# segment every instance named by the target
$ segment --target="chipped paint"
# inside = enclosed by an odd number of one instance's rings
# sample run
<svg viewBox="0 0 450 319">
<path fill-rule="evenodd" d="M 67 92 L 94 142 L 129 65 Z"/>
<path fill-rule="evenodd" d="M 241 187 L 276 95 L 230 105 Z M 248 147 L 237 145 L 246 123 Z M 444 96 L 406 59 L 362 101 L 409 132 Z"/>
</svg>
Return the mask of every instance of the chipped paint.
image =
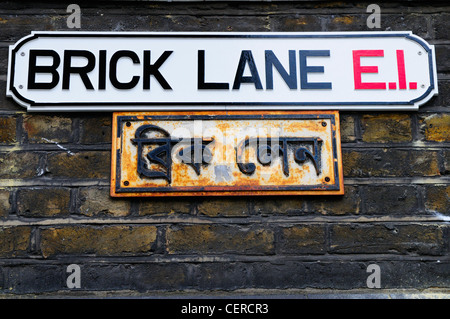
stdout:
<svg viewBox="0 0 450 319">
<path fill-rule="evenodd" d="M 113 121 L 113 140 L 111 196 L 234 195 L 251 195 L 278 194 L 282 195 L 305 194 L 343 194 L 343 185 L 338 112 L 333 111 L 315 112 L 272 112 L 267 111 L 259 114 L 240 112 L 200 112 L 179 114 L 175 113 L 114 113 Z"/>
</svg>

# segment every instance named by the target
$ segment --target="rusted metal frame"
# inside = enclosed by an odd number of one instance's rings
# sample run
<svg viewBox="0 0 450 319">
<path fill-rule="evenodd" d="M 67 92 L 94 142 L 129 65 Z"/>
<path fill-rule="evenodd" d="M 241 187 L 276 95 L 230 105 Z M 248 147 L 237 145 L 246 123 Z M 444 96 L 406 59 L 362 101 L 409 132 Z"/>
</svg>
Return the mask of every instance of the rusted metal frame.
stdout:
<svg viewBox="0 0 450 319">
<path fill-rule="evenodd" d="M 143 120 L 200 120 L 207 120 L 222 119 L 226 120 L 241 119 L 260 119 L 264 118 L 271 119 L 310 119 L 314 120 L 321 119 L 329 119 L 331 124 L 335 128 L 331 130 L 332 137 L 334 168 L 334 184 L 330 185 L 323 184 L 317 185 L 290 185 L 270 186 L 270 191 L 266 191 L 268 186 L 247 185 L 235 186 L 232 190 L 227 186 L 207 186 L 203 187 L 181 186 L 166 187 L 124 188 L 120 187 L 121 183 L 120 164 L 120 153 L 118 148 L 115 160 L 116 170 L 114 178 L 115 182 L 114 185 L 116 194 L 122 193 L 127 194 L 134 193 L 129 196 L 140 196 L 138 193 L 167 192 L 169 196 L 172 194 L 180 193 L 184 195 L 191 195 L 200 194 L 204 192 L 222 192 L 222 195 L 232 195 L 236 194 L 245 195 L 258 195 L 280 191 L 287 195 L 300 191 L 307 195 L 309 191 L 324 190 L 337 190 L 336 194 L 342 194 L 344 190 L 340 189 L 342 179 L 338 159 L 338 152 L 340 155 L 340 141 L 337 141 L 337 134 L 335 117 L 339 113 L 331 114 L 322 114 L 330 112 L 316 112 L 319 114 L 296 114 L 262 114 L 256 115 L 252 114 L 232 114 L 210 115 L 205 114 L 163 115 L 159 114 L 155 115 L 131 116 L 117 116 L 117 120 L 114 126 L 118 138 L 120 137 L 123 125 L 122 123 L 126 121 Z M 194 188 L 195 189 L 192 193 L 188 193 Z M 278 112 L 268 112 L 272 113 Z"/>
</svg>

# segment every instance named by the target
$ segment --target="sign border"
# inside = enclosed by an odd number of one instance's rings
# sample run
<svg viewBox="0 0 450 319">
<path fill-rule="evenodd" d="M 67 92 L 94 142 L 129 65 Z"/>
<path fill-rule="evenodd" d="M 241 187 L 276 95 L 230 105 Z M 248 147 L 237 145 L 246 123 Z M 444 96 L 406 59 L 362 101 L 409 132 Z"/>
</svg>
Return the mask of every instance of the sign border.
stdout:
<svg viewBox="0 0 450 319">
<path fill-rule="evenodd" d="M 166 111 L 189 110 L 240 110 L 244 109 L 259 110 L 279 110 L 282 106 L 284 110 L 324 110 L 369 111 L 373 110 L 380 111 L 415 110 L 438 93 L 436 65 L 434 50 L 434 45 L 430 45 L 424 40 L 408 31 L 379 31 L 341 32 L 229 32 L 102 32 L 88 31 L 84 32 L 70 31 L 34 31 L 29 35 L 23 38 L 9 48 L 9 57 L 7 83 L 7 96 L 13 97 L 16 102 L 25 107 L 30 111 L 90 111 L 94 112 L 103 111 L 107 112 L 122 111 Z M 12 67 L 15 63 L 15 56 L 22 45 L 39 37 L 105 37 L 109 38 L 132 37 L 140 37 L 203 38 L 362 38 L 385 37 L 397 37 L 404 38 L 414 41 L 424 48 L 428 55 L 430 79 L 430 85 L 424 94 L 419 97 L 409 101 L 393 102 L 138 102 L 112 102 L 38 103 L 22 96 L 14 86 L 14 71 Z"/>
<path fill-rule="evenodd" d="M 113 112 L 113 133 L 111 163 L 111 172 L 110 195 L 114 197 L 159 197 L 182 196 L 233 196 L 237 195 L 244 196 L 267 195 L 344 195 L 344 187 L 341 147 L 339 111 L 264 111 L 258 114 L 246 111 L 218 111 L 214 112 L 187 112 L 182 114 L 175 112 L 155 112 L 150 114 L 146 112 Z M 176 120 L 201 120 L 228 119 L 232 120 L 249 119 L 329 119 L 332 125 L 332 141 L 334 164 L 334 184 L 307 185 L 269 186 L 243 186 L 239 187 L 227 186 L 212 186 L 198 187 L 192 186 L 170 187 L 138 188 L 121 187 L 120 156 L 120 150 L 117 143 L 120 139 L 122 122 L 141 120 L 152 120 L 150 119 L 167 120 L 171 119 Z"/>
</svg>

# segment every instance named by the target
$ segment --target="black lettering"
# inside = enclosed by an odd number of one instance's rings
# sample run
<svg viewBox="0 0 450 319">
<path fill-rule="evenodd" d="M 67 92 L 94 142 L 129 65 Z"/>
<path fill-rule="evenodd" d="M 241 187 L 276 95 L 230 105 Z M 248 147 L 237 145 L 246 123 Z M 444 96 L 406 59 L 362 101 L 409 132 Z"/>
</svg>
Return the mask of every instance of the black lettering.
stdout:
<svg viewBox="0 0 450 319">
<path fill-rule="evenodd" d="M 254 83 L 256 89 L 263 89 L 258 72 L 256 66 L 251 50 L 242 50 L 241 55 L 236 74 L 233 86 L 233 89 L 240 89 L 241 83 Z M 243 76 L 244 70 L 247 62 L 252 76 Z"/>
<path fill-rule="evenodd" d="M 198 50 L 198 89 L 229 89 L 229 84 L 227 83 L 214 83 L 216 82 L 205 83 L 205 51 L 203 50 Z"/>
<path fill-rule="evenodd" d="M 51 50 L 30 50 L 29 64 L 28 77 L 28 89 L 53 89 L 58 83 L 60 78 L 57 69 L 61 61 L 60 57 L 55 51 Z M 51 82 L 45 83 L 36 83 L 36 73 L 47 73 L 52 75 L 52 79 Z M 53 59 L 52 65 L 40 66 L 36 65 L 38 56 L 43 56 L 52 57 Z"/>
<path fill-rule="evenodd" d="M 273 70 L 272 66 L 274 66 L 277 70 L 290 89 L 297 89 L 296 63 L 295 54 L 295 50 L 289 50 L 289 75 L 273 52 L 272 50 L 265 50 L 265 58 L 266 80 L 266 89 L 273 89 Z"/>
<path fill-rule="evenodd" d="M 159 69 L 161 66 L 174 51 L 165 51 L 158 59 L 154 64 L 151 64 L 151 51 L 145 49 L 144 54 L 143 79 L 143 89 L 150 89 L 150 76 L 153 75 L 160 84 L 165 90 L 173 90 L 160 72 Z"/>
<path fill-rule="evenodd" d="M 90 90 L 94 89 L 92 84 L 87 74 L 93 70 L 95 66 L 95 58 L 94 54 L 88 51 L 82 50 L 64 50 L 63 76 L 63 80 L 62 89 L 69 89 L 70 85 L 70 74 L 79 74 L 80 77 L 86 89 Z M 87 59 L 87 64 L 81 67 L 77 67 L 71 66 L 72 57 L 83 57 Z"/>
<path fill-rule="evenodd" d="M 312 72 L 319 73 L 324 73 L 324 66 L 307 66 L 307 56 L 318 57 L 330 57 L 330 50 L 299 50 L 300 69 L 300 73 L 301 87 L 303 89 L 332 89 L 332 83 L 328 82 L 308 82 L 307 74 Z"/>
<path fill-rule="evenodd" d="M 98 89 L 100 90 L 104 90 L 106 87 L 106 50 L 100 50 L 99 53 L 99 65 L 98 84 Z"/>
<path fill-rule="evenodd" d="M 117 78 L 117 64 L 119 59 L 125 57 L 130 58 L 134 64 L 140 64 L 139 58 L 135 52 L 126 50 L 122 50 L 114 53 L 110 61 L 110 73 L 109 75 L 111 84 L 118 89 L 131 89 L 135 87 L 139 81 L 139 76 L 133 76 L 129 82 L 120 82 Z"/>
</svg>

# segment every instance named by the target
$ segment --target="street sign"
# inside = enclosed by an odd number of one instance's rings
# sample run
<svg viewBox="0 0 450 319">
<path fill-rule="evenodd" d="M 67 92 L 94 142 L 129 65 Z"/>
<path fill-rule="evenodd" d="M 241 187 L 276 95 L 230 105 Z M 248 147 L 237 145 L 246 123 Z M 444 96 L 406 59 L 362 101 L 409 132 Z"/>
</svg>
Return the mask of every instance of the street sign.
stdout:
<svg viewBox="0 0 450 319">
<path fill-rule="evenodd" d="M 298 111 L 283 112 L 279 111 L 263 111 L 256 113 L 237 111 L 216 111 L 214 112 L 186 112 L 182 114 L 176 112 L 132 113 L 118 112 L 113 114 L 113 132 L 111 178 L 111 195 L 115 197 L 134 196 L 190 196 L 213 195 L 343 195 L 343 176 L 341 158 L 339 118 L 338 111 L 318 111 L 314 112 Z"/>
<path fill-rule="evenodd" d="M 8 74 L 7 94 L 30 111 L 105 111 L 242 110 L 322 110 L 415 110 L 438 92 L 434 47 L 410 32 L 404 31 L 374 32 L 258 33 L 182 32 L 178 33 L 120 32 L 50 32 L 38 31 L 10 46 Z"/>
</svg>

